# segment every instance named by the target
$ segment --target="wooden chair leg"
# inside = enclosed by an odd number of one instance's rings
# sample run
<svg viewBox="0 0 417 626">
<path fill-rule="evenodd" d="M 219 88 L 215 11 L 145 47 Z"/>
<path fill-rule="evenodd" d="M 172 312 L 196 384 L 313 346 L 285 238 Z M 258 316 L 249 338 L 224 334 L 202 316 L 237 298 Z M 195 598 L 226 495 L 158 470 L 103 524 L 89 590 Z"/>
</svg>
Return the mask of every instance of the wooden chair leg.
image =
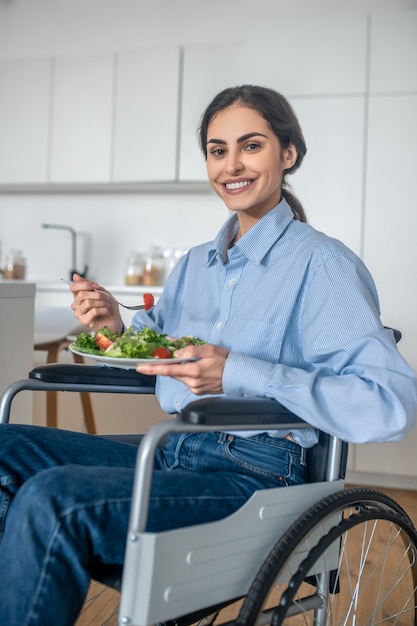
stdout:
<svg viewBox="0 0 417 626">
<path fill-rule="evenodd" d="M 49 427 L 58 428 L 58 392 L 52 391 L 47 391 L 46 394 L 46 425 Z M 47 363 L 58 363 L 59 353 L 61 349 L 61 342 L 55 342 L 57 343 L 52 343 L 48 346 L 47 355 Z"/>
<path fill-rule="evenodd" d="M 55 342 L 38 343 L 34 345 L 35 350 L 43 351 L 47 351 L 47 363 L 58 363 L 60 353 L 63 349 L 67 349 L 71 342 L 71 340 L 63 339 Z M 97 434 L 97 429 L 95 417 L 90 394 L 87 392 L 80 392 L 80 398 L 83 411 L 84 421 L 87 433 L 92 434 Z M 58 392 L 52 391 L 46 391 L 46 425 L 49 427 L 58 428 Z M 85 363 L 84 358 L 79 355 L 73 354 L 74 361 L 77 363 Z"/>
</svg>

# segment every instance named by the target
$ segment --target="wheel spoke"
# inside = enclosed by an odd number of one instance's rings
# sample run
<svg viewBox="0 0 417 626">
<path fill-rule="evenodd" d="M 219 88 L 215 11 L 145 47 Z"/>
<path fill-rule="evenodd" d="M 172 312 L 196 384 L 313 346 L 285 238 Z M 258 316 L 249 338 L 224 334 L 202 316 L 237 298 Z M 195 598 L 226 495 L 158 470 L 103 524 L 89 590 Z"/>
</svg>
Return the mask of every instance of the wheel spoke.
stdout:
<svg viewBox="0 0 417 626">
<path fill-rule="evenodd" d="M 275 607 L 273 626 L 374 626 L 381 624 L 404 626 L 417 626 L 416 579 L 417 534 L 413 525 L 402 509 L 391 499 L 375 490 L 358 489 L 333 495 L 317 504 L 317 509 L 307 512 L 304 520 L 300 518 L 288 532 L 289 537 L 276 545 L 256 578 L 256 598 L 252 597 L 250 590 L 236 622 L 238 626 L 252 626 L 259 623 L 260 610 L 271 603 L 271 590 L 279 573 L 294 562 L 296 566 L 288 584 L 284 586 L 279 598 L 274 600 Z M 300 550 L 307 555 L 301 563 L 293 559 Z M 316 580 L 316 595 L 312 594 L 314 582 Z M 318 609 L 321 597 L 324 604 Z M 316 526 L 311 522 L 315 516 Z M 288 549 L 291 540 L 292 552 Z"/>
</svg>

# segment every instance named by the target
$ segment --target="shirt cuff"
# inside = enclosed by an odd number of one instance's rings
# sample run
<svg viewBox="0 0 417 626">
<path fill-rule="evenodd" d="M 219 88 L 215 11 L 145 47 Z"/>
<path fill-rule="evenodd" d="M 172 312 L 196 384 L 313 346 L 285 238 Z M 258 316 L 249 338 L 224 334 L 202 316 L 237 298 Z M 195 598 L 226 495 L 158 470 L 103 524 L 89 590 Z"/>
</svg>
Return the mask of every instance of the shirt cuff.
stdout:
<svg viewBox="0 0 417 626">
<path fill-rule="evenodd" d="M 224 394 L 232 396 L 265 396 L 268 383 L 269 383 L 274 365 L 264 361 L 238 353 L 230 352 L 227 359 L 223 374 L 222 384 Z"/>
</svg>

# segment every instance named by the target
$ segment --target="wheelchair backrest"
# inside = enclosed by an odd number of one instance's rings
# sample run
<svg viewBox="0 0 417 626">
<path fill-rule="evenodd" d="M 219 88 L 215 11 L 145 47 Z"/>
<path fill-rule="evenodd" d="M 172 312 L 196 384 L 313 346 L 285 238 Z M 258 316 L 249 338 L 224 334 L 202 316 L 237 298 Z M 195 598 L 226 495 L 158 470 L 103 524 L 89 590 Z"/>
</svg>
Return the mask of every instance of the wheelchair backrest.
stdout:
<svg viewBox="0 0 417 626">
<path fill-rule="evenodd" d="M 331 436 L 319 430 L 319 440 L 317 444 L 307 450 L 308 482 L 319 482 L 327 480 L 328 474 L 329 463 L 331 463 L 330 454 L 330 444 Z M 344 480 L 346 473 L 348 450 L 348 445 L 346 442 L 342 442 L 341 450 L 340 471 L 339 478 Z"/>
</svg>

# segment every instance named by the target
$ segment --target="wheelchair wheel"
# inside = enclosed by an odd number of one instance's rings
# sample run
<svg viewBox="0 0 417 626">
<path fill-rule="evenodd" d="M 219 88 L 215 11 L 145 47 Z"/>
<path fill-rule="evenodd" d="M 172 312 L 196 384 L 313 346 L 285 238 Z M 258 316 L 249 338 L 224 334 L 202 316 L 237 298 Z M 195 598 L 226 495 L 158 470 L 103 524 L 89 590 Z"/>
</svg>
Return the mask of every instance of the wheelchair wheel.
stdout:
<svg viewBox="0 0 417 626">
<path fill-rule="evenodd" d="M 353 489 L 339 492 L 322 500 L 307 511 L 291 526 L 285 536 L 276 544 L 250 587 L 235 624 L 241 626 L 263 624 L 297 626 L 305 625 L 324 626 L 348 625 L 367 626 L 383 623 L 401 626 L 417 626 L 417 532 L 404 510 L 392 499 L 377 491 L 369 489 Z"/>
</svg>

